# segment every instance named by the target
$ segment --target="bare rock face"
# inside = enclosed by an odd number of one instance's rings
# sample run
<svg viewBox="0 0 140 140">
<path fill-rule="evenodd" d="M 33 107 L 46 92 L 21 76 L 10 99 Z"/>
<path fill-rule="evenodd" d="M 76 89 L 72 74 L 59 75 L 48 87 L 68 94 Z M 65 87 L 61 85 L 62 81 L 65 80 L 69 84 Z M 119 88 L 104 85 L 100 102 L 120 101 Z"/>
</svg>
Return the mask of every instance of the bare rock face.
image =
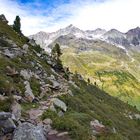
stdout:
<svg viewBox="0 0 140 140">
<path fill-rule="evenodd" d="M 42 127 L 41 126 L 37 126 L 33 125 L 30 123 L 24 123 L 20 125 L 19 125 L 15 131 L 14 134 L 13 140 L 47 140 L 45 136 L 44 135 L 44 131 Z"/>
</svg>

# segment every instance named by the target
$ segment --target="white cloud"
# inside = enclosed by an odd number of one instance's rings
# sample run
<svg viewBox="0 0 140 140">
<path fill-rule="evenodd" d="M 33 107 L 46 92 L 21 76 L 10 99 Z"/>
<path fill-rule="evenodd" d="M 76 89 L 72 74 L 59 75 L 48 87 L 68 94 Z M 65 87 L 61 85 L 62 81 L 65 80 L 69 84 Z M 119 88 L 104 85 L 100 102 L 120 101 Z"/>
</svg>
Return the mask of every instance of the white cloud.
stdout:
<svg viewBox="0 0 140 140">
<path fill-rule="evenodd" d="M 33 9 L 31 5 L 22 5 L 18 3 L 13 0 L 0 0 L 0 13 L 4 13 L 9 21 L 10 21 L 10 25 L 12 23 L 16 15 L 20 15 L 22 24 L 22 28 L 23 32 L 27 35 L 35 33 L 41 31 L 54 31 L 60 28 L 62 28 L 72 23 L 73 24 L 78 27 L 85 30 L 88 29 L 103 28 L 108 30 L 112 28 L 115 28 L 125 33 L 128 29 L 133 28 L 140 25 L 140 20 L 139 16 L 140 10 L 139 6 L 140 4 L 140 0 L 99 0 L 72 0 L 68 3 L 66 4 L 62 4 L 50 10 L 45 9 L 41 10 L 37 9 Z"/>
</svg>

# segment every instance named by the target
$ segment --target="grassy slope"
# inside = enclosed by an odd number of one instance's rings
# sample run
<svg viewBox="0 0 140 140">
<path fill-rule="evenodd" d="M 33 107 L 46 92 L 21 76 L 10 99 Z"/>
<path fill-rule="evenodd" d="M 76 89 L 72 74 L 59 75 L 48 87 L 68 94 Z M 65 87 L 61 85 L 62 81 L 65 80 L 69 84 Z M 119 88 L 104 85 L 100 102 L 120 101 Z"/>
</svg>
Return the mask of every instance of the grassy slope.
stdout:
<svg viewBox="0 0 140 140">
<path fill-rule="evenodd" d="M 137 110 L 133 107 L 127 104 L 125 104 L 121 101 L 116 98 L 110 96 L 104 92 L 100 90 L 95 86 L 91 85 L 87 85 L 87 83 L 83 81 L 79 81 L 76 77 L 73 79 L 79 88 L 79 89 L 75 88 L 71 86 L 70 89 L 71 89 L 74 96 L 66 95 L 62 96 L 60 99 L 64 101 L 67 105 L 68 106 L 68 110 L 63 117 L 58 117 L 55 113 L 48 111 L 43 114 L 42 118 L 44 119 L 50 117 L 53 121 L 53 127 L 59 130 L 64 131 L 69 131 L 71 136 L 74 140 L 89 140 L 91 135 L 91 130 L 89 126 L 91 120 L 97 119 L 101 122 L 107 127 L 108 131 L 107 133 L 102 135 L 98 136 L 97 140 L 135 140 L 140 139 L 139 129 L 139 122 L 136 120 L 131 120 L 128 116 L 133 114 L 134 112 L 137 113 Z M 112 129 L 115 128 L 117 132 L 118 133 L 113 133 Z"/>
<path fill-rule="evenodd" d="M 74 72 L 76 71 L 81 74 L 86 78 L 84 79 L 90 78 L 90 79 L 92 83 L 96 82 L 99 87 L 107 92 L 111 95 L 117 97 L 122 100 L 132 105 L 136 105 L 139 110 L 140 108 L 140 84 L 138 81 L 140 75 L 140 71 L 138 67 L 139 65 L 139 60 L 138 62 L 139 55 L 135 54 L 134 58 L 136 58 L 135 62 L 131 62 L 128 57 L 128 59 L 124 59 L 122 60 L 113 56 L 101 53 L 101 52 L 96 51 L 88 52 L 84 52 L 77 54 L 74 53 L 74 51 L 70 51 L 66 49 L 65 48 L 62 58 L 64 65 L 70 68 L 71 71 Z"/>
<path fill-rule="evenodd" d="M 19 94 L 21 94 L 21 96 L 24 96 L 25 87 L 23 78 L 19 76 L 13 77 L 8 76 L 7 73 L 7 68 L 5 67 L 10 66 L 11 68 L 15 68 L 17 72 L 21 72 L 20 71 L 25 69 L 29 70 L 34 71 L 37 64 L 38 63 L 43 66 L 43 69 L 46 70 L 48 75 L 50 75 L 51 72 L 50 67 L 47 63 L 38 57 L 35 53 L 36 50 L 43 50 L 39 48 L 41 47 L 35 46 L 34 47 L 27 43 L 27 38 L 19 35 L 9 26 L 2 22 L 0 22 L 0 36 L 3 36 L 13 41 L 18 47 L 22 47 L 25 43 L 29 45 L 29 50 L 26 55 L 13 58 L 14 59 L 9 59 L 8 57 L 4 57 L 6 56 L 0 54 L 0 92 L 4 92 L 8 97 L 9 95 L 9 99 L 5 101 L 5 105 L 0 107 L 0 111 L 9 111 L 12 100 L 11 90 L 14 90 L 12 89 L 19 91 Z M 35 96 L 37 97 L 40 93 L 40 87 L 38 79 L 34 79 L 36 78 L 29 80 L 30 83 Z M 12 46 L 4 39 L 0 39 L 0 47 L 3 47 L 9 48 Z M 0 105 L 3 104 L 3 101 L 0 101 Z M 32 63 L 36 64 L 33 67 Z M 1 49 L 3 48 L 0 48 Z"/>
<path fill-rule="evenodd" d="M 53 121 L 53 127 L 59 130 L 68 131 L 71 137 L 75 140 L 89 140 L 90 138 L 91 131 L 88 123 L 92 120 L 97 119 L 101 122 L 108 128 L 109 132 L 107 135 L 102 135 L 97 139 L 102 140 L 132 140 L 140 139 L 139 130 L 139 124 L 138 120 L 131 120 L 128 116 L 129 114 L 133 115 L 139 112 L 134 108 L 108 95 L 104 92 L 100 90 L 96 87 L 91 85 L 87 85 L 87 83 L 83 81 L 79 81 L 75 76 L 73 79 L 77 85 L 80 89 L 75 88 L 71 85 L 70 88 L 75 96 L 66 95 L 60 98 L 66 103 L 68 107 L 68 111 L 61 118 L 57 116 L 54 112 L 48 113 L 49 111 L 43 114 L 42 118 L 52 117 Z M 8 95 L 8 90 L 14 87 L 14 89 L 22 91 L 19 93 L 24 96 L 24 86 L 22 77 L 15 77 L 13 78 L 6 75 L 6 66 L 14 67 L 19 73 L 21 69 L 29 69 L 34 71 L 35 66 L 32 66 L 31 63 L 32 62 L 41 64 L 43 69 L 47 72 L 48 76 L 52 74 L 51 67 L 43 60 L 37 56 L 35 54 L 33 50 L 36 49 L 30 45 L 30 51 L 23 57 L 25 58 L 19 57 L 12 59 L 10 59 L 0 54 L 0 90 L 5 90 L 6 95 L 10 97 L 4 101 L 0 101 L 0 111 L 10 111 L 10 106 L 13 100 L 11 95 Z M 7 34 L 7 36 L 15 42 L 21 47 L 25 42 L 25 40 L 19 36 L 13 31 L 11 27 L 2 24 L 0 27 L 0 34 Z M 21 104 L 23 108 L 22 109 L 22 116 L 27 115 L 26 110 L 33 108 L 38 107 L 38 104 L 30 103 L 24 103 L 26 104 Z M 39 85 L 37 79 L 31 79 L 30 83 L 34 93 L 37 97 L 39 93 Z M 74 57 L 76 61 L 77 60 L 79 65 L 78 66 L 79 68 L 84 65 L 78 62 L 80 60 Z M 112 128 L 114 127 L 118 133 L 114 134 L 112 132 Z M 109 60 L 111 59 L 105 56 L 104 57 Z M 11 46 L 7 44 L 7 48 Z M 0 45 L 1 48 L 5 46 Z M 114 62 L 113 58 L 111 61 Z M 83 66 L 86 68 L 86 65 Z M 102 61 L 104 60 L 99 60 Z"/>
</svg>

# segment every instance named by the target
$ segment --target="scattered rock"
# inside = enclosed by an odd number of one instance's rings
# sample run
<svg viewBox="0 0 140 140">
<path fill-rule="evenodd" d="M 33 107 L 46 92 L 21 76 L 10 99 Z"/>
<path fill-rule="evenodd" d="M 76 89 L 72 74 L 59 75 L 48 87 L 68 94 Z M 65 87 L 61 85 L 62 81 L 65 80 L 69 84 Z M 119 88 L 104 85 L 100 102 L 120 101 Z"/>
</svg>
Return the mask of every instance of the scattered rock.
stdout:
<svg viewBox="0 0 140 140">
<path fill-rule="evenodd" d="M 113 133 L 115 133 L 116 135 L 117 132 L 114 126 L 113 129 Z"/>
<path fill-rule="evenodd" d="M 17 122 L 21 117 L 21 105 L 19 104 L 15 101 L 12 105 L 11 107 L 12 113 L 12 115 L 13 113 Z"/>
<path fill-rule="evenodd" d="M 97 120 L 92 121 L 90 123 L 90 127 L 91 125 L 93 135 L 96 135 L 94 136 L 99 135 L 105 133 L 106 133 L 106 127 Z"/>
<path fill-rule="evenodd" d="M 59 107 L 64 111 L 68 110 L 67 109 L 67 107 L 65 103 L 59 99 L 57 98 L 52 98 L 52 101 L 54 104 L 55 105 L 58 107 Z"/>
<path fill-rule="evenodd" d="M 0 96 L 0 100 L 3 101 L 9 97 L 1 95 Z"/>
<path fill-rule="evenodd" d="M 62 133 L 58 133 L 57 136 L 60 137 L 65 136 L 63 135 L 68 135 L 68 132 L 60 132 Z"/>
<path fill-rule="evenodd" d="M 35 97 L 30 86 L 30 83 L 27 81 L 24 82 L 25 86 L 25 97 L 26 97 L 28 101 L 32 102 L 35 98 Z"/>
<path fill-rule="evenodd" d="M 60 117 L 64 116 L 64 114 L 61 110 L 60 112 L 59 110 L 58 115 Z"/>
<path fill-rule="evenodd" d="M 29 47 L 27 44 L 24 44 L 22 47 L 24 51 L 25 49 L 25 52 L 27 52 Z"/>
<path fill-rule="evenodd" d="M 30 123 L 24 123 L 20 125 L 17 127 L 17 128 L 14 133 L 13 140 L 46 140 L 46 137 L 45 137 L 43 128 L 41 126 L 37 126 L 33 125 Z"/>
<path fill-rule="evenodd" d="M 6 134 L 2 136 L 0 136 L 0 140 L 12 140 L 12 133 L 7 133 L 9 134 Z"/>
<path fill-rule="evenodd" d="M 57 81 L 53 80 L 50 81 L 53 83 L 53 88 L 56 89 L 60 89 L 60 85 Z"/>
<path fill-rule="evenodd" d="M 43 119 L 43 124 L 47 125 L 51 125 L 52 124 L 52 120 L 48 118 L 44 120 Z"/>
<path fill-rule="evenodd" d="M 71 90 L 68 90 L 68 94 L 71 96 L 74 96 Z"/>
<path fill-rule="evenodd" d="M 8 57 L 12 59 L 13 58 L 15 57 L 15 54 L 11 52 L 7 49 L 5 49 L 3 54 Z"/>
<path fill-rule="evenodd" d="M 79 89 L 79 88 L 73 81 L 69 81 L 69 85 L 70 84 L 76 88 Z"/>
<path fill-rule="evenodd" d="M 92 140 L 96 140 L 98 139 L 94 136 L 92 136 Z"/>
<path fill-rule="evenodd" d="M 140 119 L 140 114 L 136 114 L 134 115 L 136 119 Z"/>
<path fill-rule="evenodd" d="M 9 66 L 6 67 L 7 75 L 10 76 L 17 76 L 18 74 L 18 72 L 14 69 L 16 68 L 12 68 Z"/>
<path fill-rule="evenodd" d="M 2 130 L 3 133 L 5 134 L 13 132 L 16 127 L 16 126 L 11 118 L 9 118 L 5 120 L 0 120 L 0 126 Z"/>
<path fill-rule="evenodd" d="M 56 80 L 54 75 L 50 75 L 52 76 L 48 77 L 48 80 Z"/>
<path fill-rule="evenodd" d="M 5 134 L 13 132 L 16 127 L 12 119 L 10 118 L 12 118 L 12 114 L 9 112 L 0 112 L 0 131 L 1 129 L 4 134 Z"/>
<path fill-rule="evenodd" d="M 20 71 L 20 75 L 26 80 L 29 80 L 30 79 L 32 75 L 26 70 L 25 69 Z"/>
<path fill-rule="evenodd" d="M 31 120 L 35 120 L 39 118 L 39 115 L 40 117 L 43 113 L 43 111 L 38 109 L 32 109 L 28 112 Z"/>
<path fill-rule="evenodd" d="M 49 107 L 50 110 L 56 112 L 56 110 L 53 104 L 52 103 Z"/>
<path fill-rule="evenodd" d="M 49 86 L 50 85 L 46 84 L 42 86 L 41 86 L 40 90 L 41 88 L 40 98 L 42 98 L 46 95 L 48 95 L 46 94 L 50 92 L 50 90 Z M 43 84 L 43 83 L 42 82 L 42 84 Z"/>
<path fill-rule="evenodd" d="M 0 131 L 1 129 L 4 134 L 5 134 L 13 132 L 16 127 L 12 119 L 10 118 L 12 118 L 12 114 L 8 112 L 0 112 Z"/>
<path fill-rule="evenodd" d="M 9 112 L 0 112 L 0 120 L 5 120 L 12 117 L 12 114 Z"/>
<path fill-rule="evenodd" d="M 36 44 L 34 39 L 30 39 L 29 42 L 32 46 L 35 46 Z"/>
<path fill-rule="evenodd" d="M 52 130 L 47 134 L 49 135 L 53 135 L 58 134 L 58 131 L 54 130 Z"/>
<path fill-rule="evenodd" d="M 44 129 L 46 133 L 47 135 L 52 129 L 51 125 L 43 125 L 44 127 Z"/>
<path fill-rule="evenodd" d="M 23 100 L 22 99 L 22 97 L 17 95 L 13 95 L 13 98 L 17 101 Z"/>
</svg>

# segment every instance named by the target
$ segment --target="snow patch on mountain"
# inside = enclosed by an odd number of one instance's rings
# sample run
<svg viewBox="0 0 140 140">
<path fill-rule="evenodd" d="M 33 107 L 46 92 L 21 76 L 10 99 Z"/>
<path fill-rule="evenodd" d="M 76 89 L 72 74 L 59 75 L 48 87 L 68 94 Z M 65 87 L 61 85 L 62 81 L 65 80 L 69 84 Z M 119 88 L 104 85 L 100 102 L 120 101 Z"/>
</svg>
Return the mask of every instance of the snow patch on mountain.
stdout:
<svg viewBox="0 0 140 140">
<path fill-rule="evenodd" d="M 131 47 L 132 48 L 139 48 L 138 46 L 140 43 L 140 28 L 137 27 L 137 28 L 129 30 L 127 33 L 123 33 L 115 29 L 110 29 L 112 30 L 107 31 L 103 29 L 98 28 L 95 30 L 89 30 L 83 31 L 76 27 L 71 24 L 71 25 L 68 26 L 55 32 L 50 33 L 40 32 L 34 35 L 33 35 L 29 37 L 35 40 L 37 44 L 41 45 L 41 47 L 48 51 L 49 50 L 50 52 L 50 49 L 48 49 L 48 46 L 54 42 L 57 39 L 61 37 L 62 37 L 61 39 L 63 42 L 63 36 L 67 36 L 70 40 L 71 39 L 75 38 L 75 40 L 80 39 L 88 40 L 87 41 L 87 42 L 91 40 L 99 40 L 104 41 L 115 46 L 120 48 L 124 50 L 125 50 Z"/>
</svg>

